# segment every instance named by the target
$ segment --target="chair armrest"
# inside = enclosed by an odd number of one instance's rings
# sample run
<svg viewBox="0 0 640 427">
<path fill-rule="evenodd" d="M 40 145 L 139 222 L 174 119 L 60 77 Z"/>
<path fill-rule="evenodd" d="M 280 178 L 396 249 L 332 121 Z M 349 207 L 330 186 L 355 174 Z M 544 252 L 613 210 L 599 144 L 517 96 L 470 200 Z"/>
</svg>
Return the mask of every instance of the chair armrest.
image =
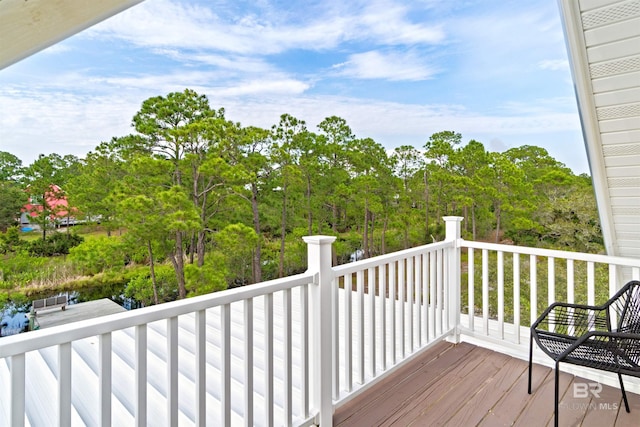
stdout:
<svg viewBox="0 0 640 427">
<path fill-rule="evenodd" d="M 532 333 L 539 331 L 546 331 L 557 334 L 573 337 L 580 337 L 591 331 L 611 331 L 611 326 L 607 306 L 594 306 L 556 302 L 549 306 L 538 318 L 531 326 Z"/>
</svg>

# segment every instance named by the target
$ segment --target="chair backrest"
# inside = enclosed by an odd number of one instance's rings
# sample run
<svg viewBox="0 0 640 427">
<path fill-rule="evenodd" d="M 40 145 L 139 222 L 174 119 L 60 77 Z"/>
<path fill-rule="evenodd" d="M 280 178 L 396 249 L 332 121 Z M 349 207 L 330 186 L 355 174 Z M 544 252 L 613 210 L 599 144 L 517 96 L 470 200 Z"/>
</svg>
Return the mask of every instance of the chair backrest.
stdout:
<svg viewBox="0 0 640 427">
<path fill-rule="evenodd" d="M 611 308 L 617 313 L 618 319 L 618 332 L 633 333 L 640 334 L 640 281 L 631 281 L 624 286 L 611 300 Z"/>
</svg>

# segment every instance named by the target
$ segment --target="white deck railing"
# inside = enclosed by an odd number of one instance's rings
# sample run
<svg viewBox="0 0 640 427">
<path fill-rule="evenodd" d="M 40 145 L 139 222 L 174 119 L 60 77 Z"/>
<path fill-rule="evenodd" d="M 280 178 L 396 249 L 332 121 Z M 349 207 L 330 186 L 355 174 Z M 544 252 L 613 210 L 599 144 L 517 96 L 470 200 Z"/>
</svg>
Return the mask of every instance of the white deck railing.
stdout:
<svg viewBox="0 0 640 427">
<path fill-rule="evenodd" d="M 548 303 L 558 299 L 597 304 L 622 285 L 623 277 L 640 277 L 640 260 L 465 241 L 460 238 L 460 217 L 446 217 L 447 237 L 445 241 L 331 268 L 331 245 L 335 238 L 324 236 L 308 237 L 308 271 L 304 274 L 245 287 L 1 339 L 0 343 L 0 425 L 32 425 L 44 423 L 105 425 L 331 425 L 334 405 L 343 403 L 394 371 L 402 363 L 441 339 L 470 339 L 498 345 L 519 356 L 528 354 L 528 325 Z"/>
</svg>

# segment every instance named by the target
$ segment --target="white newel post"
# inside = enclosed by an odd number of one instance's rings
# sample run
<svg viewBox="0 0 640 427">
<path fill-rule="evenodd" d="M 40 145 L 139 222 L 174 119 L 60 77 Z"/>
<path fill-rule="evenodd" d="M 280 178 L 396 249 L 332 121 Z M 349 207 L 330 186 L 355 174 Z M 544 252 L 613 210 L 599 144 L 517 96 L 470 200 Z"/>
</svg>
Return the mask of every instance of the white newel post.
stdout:
<svg viewBox="0 0 640 427">
<path fill-rule="evenodd" d="M 332 378 L 332 308 L 331 287 L 333 278 L 332 261 L 332 243 L 337 239 L 333 236 L 307 236 L 302 238 L 307 243 L 308 257 L 308 271 L 317 273 L 317 284 L 310 286 L 310 350 L 309 376 L 310 380 L 310 401 L 312 405 L 318 412 L 316 423 L 322 427 L 329 427 L 333 425 Z"/>
<path fill-rule="evenodd" d="M 447 262 L 446 269 L 447 273 L 446 280 L 447 285 L 448 317 L 450 327 L 454 327 L 454 335 L 449 339 L 456 344 L 460 341 L 460 321 L 461 301 L 460 284 L 461 280 L 460 275 L 461 269 L 460 250 L 459 241 L 461 238 L 461 222 L 464 217 L 451 216 L 443 217 L 446 224 L 446 230 L 445 241 L 454 241 L 454 247 L 448 250 Z"/>
</svg>

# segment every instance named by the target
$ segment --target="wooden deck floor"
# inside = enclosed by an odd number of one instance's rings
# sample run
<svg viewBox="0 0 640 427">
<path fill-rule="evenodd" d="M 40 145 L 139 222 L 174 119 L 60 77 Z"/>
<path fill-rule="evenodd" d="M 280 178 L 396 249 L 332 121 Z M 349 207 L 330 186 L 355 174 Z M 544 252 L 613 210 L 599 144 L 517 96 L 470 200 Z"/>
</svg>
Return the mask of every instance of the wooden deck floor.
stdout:
<svg viewBox="0 0 640 427">
<path fill-rule="evenodd" d="M 442 342 L 376 385 L 351 401 L 337 408 L 334 418 L 334 425 L 343 427 L 354 426 L 523 426 L 528 427 L 553 425 L 554 376 L 551 368 L 535 365 L 533 373 L 533 394 L 527 395 L 527 362 L 496 352 L 466 343 L 455 345 Z M 590 382 L 562 372 L 560 378 L 560 391 L 562 398 L 559 409 L 561 426 L 633 426 L 640 427 L 640 396 L 627 392 L 631 413 L 626 413 L 620 390 L 603 385 L 599 398 L 573 398 L 574 382 Z"/>
</svg>

